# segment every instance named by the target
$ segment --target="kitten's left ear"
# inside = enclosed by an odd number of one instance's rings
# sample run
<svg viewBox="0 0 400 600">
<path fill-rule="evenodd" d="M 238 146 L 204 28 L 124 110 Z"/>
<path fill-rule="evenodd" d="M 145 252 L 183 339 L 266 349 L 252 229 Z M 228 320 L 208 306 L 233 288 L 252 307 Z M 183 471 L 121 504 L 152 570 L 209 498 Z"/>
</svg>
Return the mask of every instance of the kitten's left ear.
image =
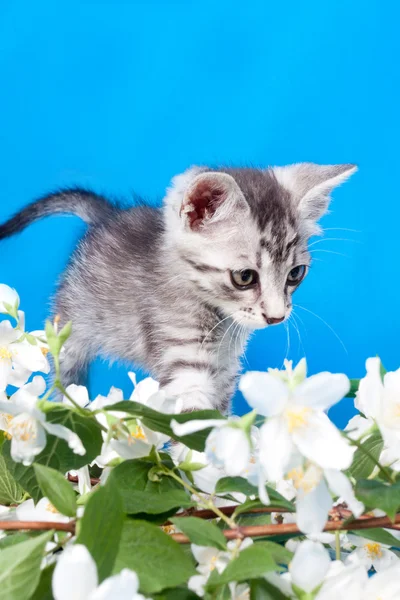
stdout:
<svg viewBox="0 0 400 600">
<path fill-rule="evenodd" d="M 284 167 L 274 167 L 273 171 L 279 183 L 289 191 L 290 191 L 302 218 L 308 220 L 316 221 L 326 212 L 330 200 L 329 196 L 333 189 L 345 181 L 357 170 L 357 166 L 353 164 L 331 165 L 319 165 L 312 163 L 301 163 Z"/>
</svg>

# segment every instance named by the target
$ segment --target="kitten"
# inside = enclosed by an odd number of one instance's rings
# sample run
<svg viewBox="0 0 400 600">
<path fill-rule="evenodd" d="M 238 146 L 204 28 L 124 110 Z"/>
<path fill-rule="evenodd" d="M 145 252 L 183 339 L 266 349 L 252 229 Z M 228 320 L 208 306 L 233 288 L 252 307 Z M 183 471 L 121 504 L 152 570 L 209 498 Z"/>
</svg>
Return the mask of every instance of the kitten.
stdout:
<svg viewBox="0 0 400 600">
<path fill-rule="evenodd" d="M 83 382 L 89 362 L 97 356 L 122 359 L 142 365 L 155 377 L 168 395 L 182 397 L 184 410 L 215 408 L 225 410 L 234 391 L 242 353 L 250 330 L 282 322 L 290 316 L 293 293 L 305 277 L 310 260 L 307 243 L 310 236 L 320 231 L 316 222 L 327 210 L 330 192 L 357 170 L 354 165 L 321 166 L 310 163 L 267 169 L 193 168 L 174 178 L 160 210 L 143 205 L 124 208 L 109 203 L 105 198 L 85 190 L 71 189 L 50 195 L 28 206 L 0 227 L 0 239 L 16 233 L 35 220 L 54 213 L 74 213 L 90 225 L 88 231 L 80 242 L 65 272 L 56 296 L 55 309 L 63 323 L 72 320 L 73 328 L 61 365 L 63 384 Z"/>
</svg>

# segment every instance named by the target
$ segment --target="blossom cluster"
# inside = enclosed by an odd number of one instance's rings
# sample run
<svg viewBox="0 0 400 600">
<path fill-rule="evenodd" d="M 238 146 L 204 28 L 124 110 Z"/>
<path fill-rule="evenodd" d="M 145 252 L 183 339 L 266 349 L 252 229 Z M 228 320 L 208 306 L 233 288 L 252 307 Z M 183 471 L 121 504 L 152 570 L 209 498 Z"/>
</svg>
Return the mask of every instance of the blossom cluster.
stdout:
<svg viewBox="0 0 400 600">
<path fill-rule="evenodd" d="M 358 413 L 341 432 L 330 420 L 326 411 L 349 394 L 352 384 L 346 375 L 326 372 L 308 376 L 305 358 L 295 366 L 287 360 L 282 370 L 270 369 L 266 372 L 247 372 L 240 378 L 239 387 L 251 410 L 246 415 L 225 417 L 217 413 L 181 415 L 181 398 L 168 398 L 150 376 L 137 383 L 134 373 L 128 373 L 134 387 L 128 401 L 118 388 L 92 399 L 86 386 L 72 384 L 64 388 L 58 376 L 58 365 L 69 329 L 59 331 L 57 321 L 42 331 L 27 332 L 18 292 L 1 283 L 0 288 L 0 406 L 0 429 L 3 433 L 0 472 L 0 562 L 10 560 L 10 588 L 21 572 L 13 548 L 20 547 L 21 557 L 26 550 L 32 576 L 27 598 L 48 581 L 55 600 L 74 599 L 107 600 L 115 597 L 138 600 L 178 590 L 181 598 L 217 597 L 244 600 L 259 591 L 272 597 L 327 600 L 339 598 L 392 600 L 400 597 L 400 531 L 386 522 L 385 528 L 359 531 L 351 524 L 366 513 L 395 520 L 400 503 L 397 480 L 400 469 L 400 370 L 386 373 L 377 357 L 366 360 L 366 376 L 357 383 L 354 403 Z M 6 524 L 11 522 L 50 524 L 57 532 L 15 541 Z M 333 533 L 325 531 L 328 520 L 335 511 L 345 510 L 348 525 Z M 276 526 L 274 541 L 267 541 L 264 534 L 247 534 L 246 524 Z M 110 522 L 106 540 L 99 541 L 99 523 L 107 520 L 106 509 Z M 159 548 L 157 574 L 147 560 L 154 548 Z M 191 560 L 177 544 L 182 536 L 191 543 Z M 207 509 L 215 517 L 203 522 L 192 511 Z M 279 538 L 279 524 L 290 526 L 290 537 Z M 53 364 L 52 380 L 46 380 Z"/>
</svg>

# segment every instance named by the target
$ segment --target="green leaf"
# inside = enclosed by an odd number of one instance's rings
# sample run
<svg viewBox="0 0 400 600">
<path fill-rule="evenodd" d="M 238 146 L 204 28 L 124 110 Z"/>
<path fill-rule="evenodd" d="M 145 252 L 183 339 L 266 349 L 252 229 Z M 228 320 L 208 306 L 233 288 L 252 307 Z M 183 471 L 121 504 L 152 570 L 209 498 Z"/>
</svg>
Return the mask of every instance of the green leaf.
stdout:
<svg viewBox="0 0 400 600">
<path fill-rule="evenodd" d="M 283 594 L 280 590 L 264 579 L 256 579 L 250 582 L 250 600 L 285 600 L 289 598 L 289 597 Z"/>
<path fill-rule="evenodd" d="M 86 506 L 83 518 L 80 522 L 80 531 L 77 539 L 77 543 L 84 544 L 87 548 L 95 561 L 98 569 L 99 580 L 101 581 L 110 575 L 113 569 L 118 550 L 125 517 L 123 510 L 122 501 L 118 491 L 114 488 L 109 480 L 107 484 L 98 488 L 89 499 Z"/>
<path fill-rule="evenodd" d="M 28 540 L 32 537 L 26 533 L 21 532 L 17 532 L 15 533 L 11 533 L 0 539 L 0 551 L 6 548 L 20 543 Z"/>
<path fill-rule="evenodd" d="M 190 590 L 182 587 L 183 588 L 176 588 L 157 594 L 153 596 L 154 600 L 200 600 L 199 596 Z"/>
<path fill-rule="evenodd" d="M 346 397 L 353 398 L 355 398 L 356 394 L 356 393 L 358 390 L 360 379 L 350 379 L 350 389 Z"/>
<path fill-rule="evenodd" d="M 212 410 L 194 411 L 194 412 L 175 415 L 160 413 L 142 404 L 132 401 L 123 401 L 106 407 L 104 410 L 109 410 L 115 412 L 125 412 L 141 420 L 143 424 L 152 430 L 163 433 L 183 443 L 190 448 L 201 452 L 204 451 L 205 443 L 207 437 L 211 430 L 210 428 L 179 438 L 171 430 L 170 423 L 173 418 L 178 422 L 183 423 L 191 420 L 200 419 L 225 419 L 218 411 Z"/>
<path fill-rule="evenodd" d="M 393 520 L 400 506 L 400 483 L 390 485 L 374 480 L 361 480 L 356 483 L 355 493 L 357 498 L 363 502 L 368 509 L 373 509 L 377 508 L 383 510 L 389 518 Z"/>
<path fill-rule="evenodd" d="M 193 517 L 174 517 L 176 518 L 169 519 L 189 538 L 191 542 L 197 545 L 215 547 L 224 551 L 228 545 L 225 537 L 215 524 L 199 518 Z"/>
<path fill-rule="evenodd" d="M 86 417 L 79 415 L 72 410 L 54 402 L 53 407 L 46 415 L 47 422 L 62 424 L 79 436 L 86 450 L 86 454 L 82 456 L 74 453 L 68 446 L 66 441 L 51 435 L 47 435 L 47 443 L 45 448 L 35 459 L 36 464 L 41 464 L 57 470 L 64 474 L 69 470 L 78 469 L 94 460 L 101 453 L 102 441 L 101 430 L 93 417 Z M 3 456 L 9 471 L 22 488 L 30 494 L 36 502 L 42 495 L 34 470 L 32 466 L 27 467 L 13 461 L 10 455 L 10 441 L 6 440 L 3 445 Z"/>
<path fill-rule="evenodd" d="M 33 595 L 29 600 L 53 600 L 52 587 L 52 578 L 55 567 L 55 564 L 52 564 L 41 571 L 39 583 Z"/>
<path fill-rule="evenodd" d="M 125 461 L 113 469 L 109 477 L 110 484 L 120 493 L 123 503 L 125 512 L 129 514 L 146 513 L 152 514 L 163 513 L 175 508 L 188 508 L 193 506 L 193 502 L 181 485 L 173 479 L 167 475 L 159 474 L 159 481 L 151 481 L 148 474 L 155 466 L 151 460 L 145 458 Z M 162 464 L 171 470 L 174 466 L 170 459 L 163 459 Z"/>
<path fill-rule="evenodd" d="M 114 573 L 119 573 L 122 569 L 127 568 L 135 571 L 139 578 L 141 591 L 145 594 L 151 594 L 186 583 L 189 578 L 196 573 L 192 560 L 183 550 L 181 546 L 157 527 L 144 521 L 127 520 L 124 525 L 118 553 L 114 569 Z"/>
<path fill-rule="evenodd" d="M 271 543 L 265 542 L 260 542 L 248 547 L 241 551 L 238 557 L 229 563 L 225 570 L 218 577 L 214 577 L 212 582 L 208 584 L 206 588 L 211 590 L 218 586 L 226 584 L 234 581 L 239 582 L 261 577 L 269 572 L 277 570 L 278 567 L 271 549 Z"/>
<path fill-rule="evenodd" d="M 24 495 L 24 490 L 15 479 L 7 468 L 4 458 L 0 456 L 0 505 L 6 505 L 19 503 L 22 499 Z"/>
<path fill-rule="evenodd" d="M 216 494 L 222 494 L 236 492 L 242 493 L 248 496 L 258 496 L 258 489 L 242 477 L 224 477 L 217 482 L 216 487 Z M 275 490 L 266 485 L 266 489 L 269 495 L 271 503 L 271 506 L 278 508 L 285 508 L 290 512 L 294 512 L 295 508 L 293 504 L 287 500 Z M 245 509 L 263 507 L 264 505 L 260 501 L 250 501 L 248 505 L 245 503 L 237 508 L 235 512 L 238 514 L 245 511 Z M 254 503 L 250 506 L 250 502 Z"/>
<path fill-rule="evenodd" d="M 396 548 L 400 547 L 400 541 L 387 531 L 383 529 L 373 528 L 375 529 L 369 529 L 350 531 L 348 532 L 363 538 L 370 539 L 370 540 Z"/>
<path fill-rule="evenodd" d="M 364 442 L 361 445 L 355 452 L 352 464 L 349 470 L 350 475 L 356 479 L 367 479 L 376 466 L 376 461 L 378 461 L 383 448 L 383 441 L 380 433 L 378 432 L 372 435 Z"/>
<path fill-rule="evenodd" d="M 73 518 L 76 514 L 76 495 L 72 486 L 59 471 L 39 464 L 33 464 L 34 470 L 38 484 L 43 495 L 47 497 L 56 509 L 62 514 Z"/>
<path fill-rule="evenodd" d="M 31 597 L 39 582 L 40 574 L 40 567 L 46 543 L 52 538 L 52 532 L 47 532 L 39 536 L 29 540 L 7 548 L 0 552 L 0 587 L 2 600 L 25 600 Z"/>
<path fill-rule="evenodd" d="M 58 335 L 58 339 L 60 346 L 60 350 L 70 336 L 72 331 L 72 322 L 70 321 L 66 323 L 66 324 L 60 331 Z"/>
</svg>

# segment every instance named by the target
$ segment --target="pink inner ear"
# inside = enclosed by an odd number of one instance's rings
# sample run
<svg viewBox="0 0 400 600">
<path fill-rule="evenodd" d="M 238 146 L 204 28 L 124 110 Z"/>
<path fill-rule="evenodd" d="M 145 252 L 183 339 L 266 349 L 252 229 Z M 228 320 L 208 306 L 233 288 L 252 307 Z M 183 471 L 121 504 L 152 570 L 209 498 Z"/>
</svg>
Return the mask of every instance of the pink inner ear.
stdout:
<svg viewBox="0 0 400 600">
<path fill-rule="evenodd" d="M 205 181 L 201 181 L 191 191 L 186 198 L 184 203 L 181 208 L 181 213 L 184 212 L 187 216 L 190 228 L 197 231 L 206 219 L 212 216 L 220 204 L 225 200 L 226 194 L 225 190 L 219 187 L 213 187 L 212 183 Z"/>
</svg>

